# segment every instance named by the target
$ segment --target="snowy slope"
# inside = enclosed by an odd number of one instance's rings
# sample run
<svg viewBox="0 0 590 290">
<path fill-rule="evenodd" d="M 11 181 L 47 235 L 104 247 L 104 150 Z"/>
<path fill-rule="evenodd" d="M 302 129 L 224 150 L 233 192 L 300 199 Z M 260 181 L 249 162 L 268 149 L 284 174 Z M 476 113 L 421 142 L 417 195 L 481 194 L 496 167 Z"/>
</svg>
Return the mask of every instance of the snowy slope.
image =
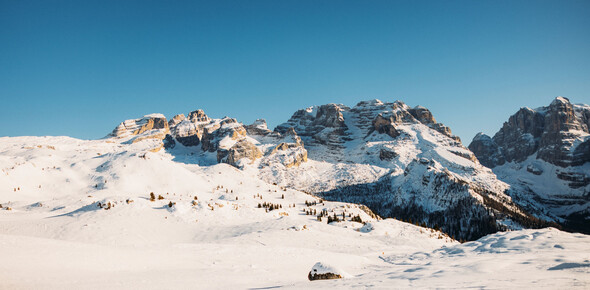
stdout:
<svg viewBox="0 0 590 290">
<path fill-rule="evenodd" d="M 472 242 L 446 247 L 429 252 L 423 251 L 408 255 L 384 254 L 381 258 L 390 265 L 379 267 L 368 273 L 359 275 L 350 279 L 323 281 L 315 285 L 319 288 L 334 289 L 368 287 L 381 289 L 398 288 L 442 288 L 527 289 L 582 289 L 590 286 L 590 255 L 588 249 L 590 239 L 588 235 L 564 233 L 552 228 L 540 230 L 526 230 L 493 234 Z M 306 287 L 307 283 L 299 283 L 291 286 L 296 289 Z"/>
<path fill-rule="evenodd" d="M 191 162 L 191 158 L 202 160 L 180 145 L 171 151 L 150 152 L 157 140 L 149 139 L 130 144 L 125 138 L 86 141 L 63 137 L 20 137 L 0 139 L 1 164 L 0 254 L 3 258 L 0 274 L 4 287 L 15 288 L 73 289 L 86 288 L 241 288 L 274 286 L 306 281 L 309 268 L 319 261 L 340 265 L 353 275 L 367 272 L 373 265 L 382 263 L 378 253 L 391 249 L 403 253 L 424 249 L 433 249 L 456 242 L 438 233 L 394 220 L 377 220 L 359 205 L 322 201 L 305 193 L 266 183 L 251 173 L 226 164 L 203 166 Z M 345 221 L 327 223 L 327 216 L 320 221 L 304 212 L 312 210 L 342 217 L 343 212 Z M 257 204 L 282 205 L 279 209 L 268 211 Z M 365 225 L 350 220 L 357 216 L 369 224 Z M 157 199 L 150 202 L 151 191 Z"/>
</svg>

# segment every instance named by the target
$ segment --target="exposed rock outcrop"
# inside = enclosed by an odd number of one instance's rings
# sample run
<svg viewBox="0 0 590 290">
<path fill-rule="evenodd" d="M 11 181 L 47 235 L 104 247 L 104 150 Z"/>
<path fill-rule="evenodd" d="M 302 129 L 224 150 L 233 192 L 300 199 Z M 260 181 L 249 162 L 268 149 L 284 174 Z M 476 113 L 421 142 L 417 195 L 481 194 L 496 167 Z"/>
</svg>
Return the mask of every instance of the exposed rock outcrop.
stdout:
<svg viewBox="0 0 590 290">
<path fill-rule="evenodd" d="M 244 158 L 248 159 L 252 162 L 261 157 L 262 157 L 262 152 L 253 144 L 245 139 L 242 139 L 237 142 L 229 149 L 218 149 L 217 156 L 218 162 L 222 162 L 227 163 L 234 166 L 239 167 L 239 161 Z"/>
<path fill-rule="evenodd" d="M 270 154 L 273 158 L 288 168 L 294 166 L 299 167 L 303 162 L 307 162 L 307 150 L 304 149 L 303 144 L 289 143 L 282 142 L 274 148 Z"/>
<path fill-rule="evenodd" d="M 373 121 L 373 125 L 375 130 L 381 134 L 386 134 L 393 138 L 395 138 L 401 134 L 396 130 L 394 125 L 394 121 L 392 117 L 387 118 L 385 117 L 381 114 L 379 114 Z"/>
<path fill-rule="evenodd" d="M 286 134 L 289 130 L 294 130 L 305 142 L 308 146 L 325 146 L 331 152 L 336 153 L 341 150 L 343 141 L 347 139 L 347 128 L 344 119 L 343 113 L 351 109 L 341 104 L 329 104 L 316 107 L 310 107 L 306 109 L 295 112 L 289 121 L 276 127 L 275 130 L 281 134 Z"/>
<path fill-rule="evenodd" d="M 306 109 L 296 111 L 288 121 L 276 127 L 275 131 L 284 134 L 292 127 L 306 143 L 306 148 L 321 147 L 327 148 L 327 152 L 323 151 L 321 156 L 312 156 L 312 158 L 321 160 L 328 159 L 340 161 L 346 160 L 344 152 L 346 143 L 352 140 L 352 132 L 347 124 L 352 123 L 364 133 L 365 140 L 374 132 L 387 135 L 394 140 L 401 134 L 396 126 L 407 124 L 422 124 L 454 140 L 454 145 L 461 146 L 460 139 L 452 134 L 450 129 L 442 124 L 436 122 L 430 111 L 423 107 L 411 108 L 402 102 L 385 103 L 379 100 L 371 100 L 369 101 L 362 101 L 352 108 L 339 104 L 330 104 L 310 107 Z"/>
<path fill-rule="evenodd" d="M 215 152 L 219 148 L 225 149 L 229 149 L 229 145 L 233 145 L 232 141 L 229 141 L 228 144 L 220 144 L 223 140 L 228 138 L 234 141 L 237 141 L 243 137 L 245 137 L 247 133 L 245 129 L 242 124 L 238 123 L 236 119 L 225 117 L 227 118 L 222 119 L 217 122 L 212 123 L 204 127 L 203 137 L 201 141 L 202 143 L 202 148 L 204 151 Z"/>
<path fill-rule="evenodd" d="M 268 129 L 266 121 L 263 119 L 257 119 L 254 123 L 245 127 L 248 135 L 254 135 L 265 136 L 271 133 L 272 131 Z"/>
<path fill-rule="evenodd" d="M 339 279 L 343 278 L 343 275 L 340 270 L 339 270 L 334 267 L 321 262 L 318 262 L 313 266 L 311 270 L 308 274 L 308 278 L 310 281 L 319 280 Z"/>
<path fill-rule="evenodd" d="M 171 129 L 171 135 L 180 143 L 185 146 L 198 146 L 201 142 L 204 132 L 204 127 L 208 125 L 212 120 L 203 112 L 205 111 L 198 109 L 200 110 L 193 111 L 189 113 L 188 118 L 185 118 L 184 114 L 177 115 L 169 121 L 170 131 Z"/>
<path fill-rule="evenodd" d="M 570 172 L 559 170 L 557 172 L 557 177 L 562 180 L 568 181 L 570 187 L 575 189 L 578 188 L 584 187 L 590 184 L 590 178 L 587 174 L 580 172 Z"/>
<path fill-rule="evenodd" d="M 289 128 L 283 135 L 275 131 L 269 134 L 265 135 L 264 141 L 268 144 L 278 144 L 266 153 L 261 163 L 264 166 L 275 166 L 280 164 L 287 168 L 295 167 L 299 167 L 303 162 L 307 162 L 307 151 L 304 146 L 304 143 L 294 130 L 293 128 Z"/>
<path fill-rule="evenodd" d="M 169 133 L 169 128 L 167 120 L 164 115 L 158 114 L 151 114 L 138 119 L 134 119 L 126 120 L 118 125 L 108 137 L 112 137 L 121 138 L 138 135 L 148 131 L 155 130 L 161 130 L 164 134 L 162 138 Z"/>
<path fill-rule="evenodd" d="M 172 128 L 173 128 L 181 122 L 186 119 L 185 115 L 183 114 L 177 114 L 179 115 L 175 115 L 168 123 L 171 130 L 172 132 Z"/>
<path fill-rule="evenodd" d="M 111 133 L 105 137 L 110 138 L 116 138 L 120 139 L 125 138 L 129 138 L 125 142 L 133 144 L 148 140 L 155 141 L 151 149 L 146 149 L 149 151 L 156 152 L 162 149 L 165 145 L 163 141 L 170 133 L 168 122 L 164 115 L 160 114 L 150 114 L 141 118 L 126 120 L 118 125 Z"/>
<path fill-rule="evenodd" d="M 497 164 L 504 164 L 505 160 L 502 154 L 499 149 L 498 145 L 493 141 L 491 137 L 481 132 L 480 131 L 473 139 L 468 148 L 475 154 L 481 164 L 489 167 L 493 167 Z"/>
</svg>

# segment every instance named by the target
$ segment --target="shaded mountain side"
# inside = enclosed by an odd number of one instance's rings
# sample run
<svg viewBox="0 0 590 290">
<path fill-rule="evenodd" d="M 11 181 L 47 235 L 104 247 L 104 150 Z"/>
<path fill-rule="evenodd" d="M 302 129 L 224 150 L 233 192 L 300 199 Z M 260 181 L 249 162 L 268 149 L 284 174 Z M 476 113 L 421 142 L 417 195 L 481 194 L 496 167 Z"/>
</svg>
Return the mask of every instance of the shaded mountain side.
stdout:
<svg viewBox="0 0 590 290">
<path fill-rule="evenodd" d="M 444 210 L 430 210 L 423 205 L 412 199 L 399 203 L 393 202 L 400 196 L 400 191 L 392 186 L 394 177 L 387 176 L 376 182 L 353 185 L 315 194 L 327 200 L 355 203 L 363 203 L 383 218 L 392 218 L 440 230 L 459 240 L 476 240 L 483 236 L 500 231 L 505 231 L 508 227 L 503 223 L 510 219 L 526 228 L 561 227 L 555 223 L 539 219 L 527 213 L 521 209 L 515 210 L 514 205 L 508 206 L 489 197 L 490 193 L 482 189 L 475 189 L 484 202 L 471 195 L 463 197 Z M 442 194 L 451 194 L 455 191 L 469 190 L 469 186 L 465 184 L 456 184 L 450 187 L 438 186 L 438 190 L 446 191 Z M 421 194 L 414 191 L 413 195 Z"/>
</svg>

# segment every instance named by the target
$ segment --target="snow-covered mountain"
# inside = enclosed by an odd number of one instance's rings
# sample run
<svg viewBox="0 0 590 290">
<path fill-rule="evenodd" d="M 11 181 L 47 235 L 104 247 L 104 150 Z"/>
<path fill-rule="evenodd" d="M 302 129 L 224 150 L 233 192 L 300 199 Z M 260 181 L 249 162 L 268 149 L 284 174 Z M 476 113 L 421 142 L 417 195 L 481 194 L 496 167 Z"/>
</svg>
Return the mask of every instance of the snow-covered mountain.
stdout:
<svg viewBox="0 0 590 290">
<path fill-rule="evenodd" d="M 428 110 L 421 107 L 411 108 L 401 102 L 385 103 L 375 100 L 360 103 L 352 108 L 332 104 L 300 110 L 291 119 L 271 132 L 262 119 L 247 126 L 231 118 L 210 118 L 201 109 L 169 119 L 158 113 L 122 122 L 102 140 L 82 140 L 66 137 L 0 137 L 0 255 L 6 263 L 0 263 L 1 288 L 24 289 L 233 288 L 317 287 L 346 288 L 369 284 L 387 288 L 393 280 L 412 288 L 415 279 L 429 278 L 417 286 L 440 285 L 471 287 L 494 287 L 496 282 L 483 279 L 490 273 L 505 284 L 529 286 L 540 281 L 555 288 L 588 287 L 589 258 L 588 237 L 548 229 L 492 234 L 475 242 L 460 244 L 455 239 L 472 239 L 497 230 L 539 225 L 537 221 L 513 203 L 505 191 L 510 187 L 477 161 L 446 126 L 436 122 Z M 315 265 L 336 265 L 321 269 L 342 269 L 343 281 L 307 281 Z M 527 281 L 518 276 L 524 264 L 530 272 Z M 460 274 L 475 267 L 478 271 L 467 278 Z"/>
<path fill-rule="evenodd" d="M 297 168 L 284 169 L 279 165 L 262 168 L 261 175 L 264 179 L 286 186 L 315 193 L 327 199 L 365 204 L 381 216 L 392 217 L 440 228 L 457 238 L 472 239 L 517 224 L 525 226 L 539 226 L 543 223 L 519 208 L 506 193 L 510 186 L 498 180 L 493 172 L 480 164 L 471 151 L 465 148 L 449 128 L 437 122 L 429 110 L 420 106 L 412 108 L 400 101 L 385 103 L 378 100 L 362 101 L 352 108 L 343 105 L 331 104 L 311 107 L 295 112 L 288 122 L 278 126 L 275 130 L 280 133 L 293 129 L 303 139 L 310 161 Z"/>
<path fill-rule="evenodd" d="M 558 97 L 548 106 L 534 109 L 523 107 L 508 120 L 493 138 L 481 133 L 476 136 L 469 146 L 483 165 L 490 167 L 497 174 L 499 179 L 511 185 L 510 194 L 515 201 L 533 213 L 560 221 L 570 228 L 590 233 L 590 106 L 581 104 L 572 104 L 567 98 Z"/>
<path fill-rule="evenodd" d="M 518 207 L 506 193 L 510 186 L 498 180 L 493 172 L 480 164 L 474 154 L 462 145 L 460 139 L 452 134 L 449 128 L 436 121 L 429 110 L 420 106 L 411 108 L 400 101 L 385 103 L 377 100 L 359 102 L 353 109 L 343 105 L 331 104 L 311 107 L 295 112 L 289 121 L 270 131 L 263 119 L 246 126 L 229 117 L 218 119 L 210 118 L 201 110 L 191 112 L 188 116 L 178 115 L 166 122 L 162 115 L 154 114 L 138 119 L 124 121 L 107 137 L 127 144 L 151 139 L 156 141 L 152 151 L 164 148 L 178 160 L 203 165 L 226 163 L 256 175 L 266 182 L 314 194 L 330 200 L 364 204 L 383 217 L 392 217 L 439 229 L 459 239 L 476 239 L 486 234 L 513 227 L 536 227 L 546 225 Z"/>
</svg>

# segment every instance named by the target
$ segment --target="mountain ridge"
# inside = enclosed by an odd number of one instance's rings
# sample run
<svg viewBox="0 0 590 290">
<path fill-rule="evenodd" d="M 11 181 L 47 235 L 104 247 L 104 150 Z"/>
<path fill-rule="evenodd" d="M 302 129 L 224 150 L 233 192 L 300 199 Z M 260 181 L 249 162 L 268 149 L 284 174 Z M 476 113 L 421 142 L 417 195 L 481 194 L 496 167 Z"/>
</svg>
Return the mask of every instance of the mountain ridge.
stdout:
<svg viewBox="0 0 590 290">
<path fill-rule="evenodd" d="M 160 120 L 148 120 L 163 117 L 157 114 L 121 123 L 144 124 L 138 128 L 130 125 L 128 130 L 121 130 L 121 124 L 107 137 L 125 140 L 132 143 L 147 139 L 162 140 L 152 151 L 164 149 L 176 155 L 185 155 L 186 150 L 197 157 L 176 157 L 203 165 L 227 163 L 242 170 L 251 172 L 267 182 L 315 194 L 331 200 L 365 204 L 384 217 L 394 217 L 438 228 L 458 238 L 472 239 L 517 225 L 529 227 L 547 225 L 543 221 L 531 215 L 514 203 L 508 193 L 509 185 L 497 179 L 492 171 L 482 166 L 472 152 L 462 144 L 460 138 L 452 134 L 451 129 L 437 121 L 429 110 L 421 106 L 410 107 L 401 101 L 386 102 L 375 99 L 360 102 L 353 107 L 333 103 L 297 110 L 287 122 L 278 125 L 271 132 L 262 119 L 246 126 L 233 118 L 211 119 L 200 109 L 189 113 L 187 118 L 177 114 L 165 124 Z M 364 192 L 359 195 L 350 194 L 351 190 Z M 175 147 L 184 153 L 176 154 Z"/>
</svg>

